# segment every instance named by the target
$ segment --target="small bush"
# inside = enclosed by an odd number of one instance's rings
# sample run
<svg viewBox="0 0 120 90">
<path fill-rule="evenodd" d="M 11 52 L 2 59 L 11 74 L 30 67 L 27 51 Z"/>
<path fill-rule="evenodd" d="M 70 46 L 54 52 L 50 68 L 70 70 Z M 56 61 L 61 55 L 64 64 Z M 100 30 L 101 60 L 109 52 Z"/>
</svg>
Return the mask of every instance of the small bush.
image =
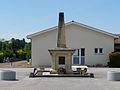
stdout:
<svg viewBox="0 0 120 90">
<path fill-rule="evenodd" d="M 2 63 L 4 58 L 4 56 L 2 52 L 0 52 L 0 63 Z"/>
<path fill-rule="evenodd" d="M 120 67 L 120 52 L 113 52 L 109 54 L 109 57 L 110 61 L 108 62 L 108 66 L 111 67 Z"/>
</svg>

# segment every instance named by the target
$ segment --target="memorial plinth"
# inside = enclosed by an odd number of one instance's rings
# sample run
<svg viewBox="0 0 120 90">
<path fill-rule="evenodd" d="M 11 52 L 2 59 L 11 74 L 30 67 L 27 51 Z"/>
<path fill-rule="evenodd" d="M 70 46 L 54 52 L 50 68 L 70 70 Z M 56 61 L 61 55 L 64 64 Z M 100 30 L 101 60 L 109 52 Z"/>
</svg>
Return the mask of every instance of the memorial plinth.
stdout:
<svg viewBox="0 0 120 90">
<path fill-rule="evenodd" d="M 52 68 L 53 70 L 57 70 L 61 67 L 63 67 L 66 71 L 66 73 L 71 73 L 72 71 L 72 67 L 71 69 L 72 63 L 72 56 L 75 50 L 74 49 L 66 48 L 67 49 L 63 48 L 58 48 L 54 49 L 49 49 L 49 51 L 52 57 Z"/>
<path fill-rule="evenodd" d="M 65 13 L 61 12 L 59 14 L 58 32 L 57 45 L 57 47 L 55 48 L 47 50 L 49 51 L 52 58 L 52 69 L 57 71 L 61 68 L 65 69 L 66 74 L 67 73 L 71 73 L 72 71 L 71 67 L 72 65 L 72 56 L 75 50 L 76 49 L 67 48 L 66 45 L 65 30 L 64 18 L 64 14 Z"/>
</svg>

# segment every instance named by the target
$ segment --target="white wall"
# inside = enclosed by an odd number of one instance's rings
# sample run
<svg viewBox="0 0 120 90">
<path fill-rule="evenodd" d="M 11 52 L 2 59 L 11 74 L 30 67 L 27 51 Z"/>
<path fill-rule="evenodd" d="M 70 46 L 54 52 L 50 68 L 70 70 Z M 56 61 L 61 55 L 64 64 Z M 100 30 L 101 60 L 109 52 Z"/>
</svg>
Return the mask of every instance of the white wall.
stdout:
<svg viewBox="0 0 120 90">
<path fill-rule="evenodd" d="M 90 65 L 101 64 L 106 64 L 108 61 L 108 54 L 113 51 L 114 51 L 114 41 L 113 37 L 111 37 L 107 35 L 99 33 L 95 31 L 91 30 L 75 25 L 70 25 L 68 26 L 67 26 L 65 30 L 66 30 L 66 37 L 67 47 L 76 48 L 85 48 L 86 54 L 86 64 Z M 51 64 L 51 57 L 48 51 L 49 48 L 56 48 L 57 36 L 57 30 L 53 30 L 46 33 L 33 37 L 32 38 L 32 65 L 34 66 L 39 65 L 44 66 L 50 66 Z M 94 50 L 94 48 L 103 48 L 104 54 L 100 55 L 95 55 Z"/>
<path fill-rule="evenodd" d="M 73 25 L 72 25 L 70 26 L 69 26 L 66 30 L 67 45 L 70 47 L 75 48 L 85 48 L 86 54 L 86 64 L 90 65 L 103 64 L 107 64 L 108 60 L 108 54 L 113 51 L 114 51 L 114 41 L 113 37 L 111 37 L 107 35 L 96 32 L 92 30 L 89 30 L 85 28 Z M 100 55 L 96 55 L 94 52 L 94 48 L 103 48 L 103 52 L 104 52 L 102 55 L 98 54 Z"/>
<path fill-rule="evenodd" d="M 40 65 L 50 66 L 51 64 L 51 57 L 48 51 L 49 48 L 55 48 L 56 46 L 56 40 L 57 34 L 57 30 L 52 30 L 54 31 L 51 31 L 47 33 L 42 34 L 38 36 L 33 37 L 32 40 L 32 64 L 33 66 Z"/>
</svg>

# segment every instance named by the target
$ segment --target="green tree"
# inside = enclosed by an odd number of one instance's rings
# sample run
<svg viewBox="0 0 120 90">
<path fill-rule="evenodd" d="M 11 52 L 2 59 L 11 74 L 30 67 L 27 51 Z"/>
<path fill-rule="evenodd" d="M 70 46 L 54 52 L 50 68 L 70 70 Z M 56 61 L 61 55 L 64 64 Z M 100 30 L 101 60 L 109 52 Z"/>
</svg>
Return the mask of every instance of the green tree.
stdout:
<svg viewBox="0 0 120 90">
<path fill-rule="evenodd" d="M 26 43 L 24 49 L 24 50 L 26 54 L 26 59 L 29 63 L 29 59 L 31 58 L 31 43 Z"/>
<path fill-rule="evenodd" d="M 9 41 L 4 40 L 6 39 L 0 39 L 0 60 L 4 58 L 5 56 L 5 58 L 8 57 L 14 57 L 18 59 L 27 59 L 27 61 L 29 61 L 31 54 L 31 49 L 30 51 L 31 45 L 31 43 L 29 43 L 25 42 L 25 41 L 24 37 L 22 40 L 13 38 Z"/>
<path fill-rule="evenodd" d="M 4 57 L 3 52 L 0 52 L 0 63 L 3 62 Z"/>
</svg>

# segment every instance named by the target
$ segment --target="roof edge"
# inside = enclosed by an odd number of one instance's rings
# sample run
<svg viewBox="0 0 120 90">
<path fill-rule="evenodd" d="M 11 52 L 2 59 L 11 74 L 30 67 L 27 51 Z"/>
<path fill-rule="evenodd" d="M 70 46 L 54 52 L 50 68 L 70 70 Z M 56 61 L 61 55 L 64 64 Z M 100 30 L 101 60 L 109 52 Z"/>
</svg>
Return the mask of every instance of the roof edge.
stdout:
<svg viewBox="0 0 120 90">
<path fill-rule="evenodd" d="M 100 29 L 86 25 L 75 21 L 72 21 L 72 23 L 76 24 L 83 27 L 93 30 L 97 32 L 98 32 L 111 36 L 115 38 L 119 38 L 117 35 L 110 33 Z"/>
<path fill-rule="evenodd" d="M 95 28 L 84 24 L 82 24 L 72 20 L 73 21 L 71 21 L 67 23 L 65 23 L 66 26 L 69 25 L 73 24 L 87 28 L 93 30 L 97 32 L 102 33 L 115 38 L 119 38 L 120 37 L 116 35 L 102 30 L 100 29 Z M 51 31 L 55 29 L 57 29 L 58 26 L 54 26 L 54 27 L 43 30 L 32 34 L 25 36 L 29 39 L 31 39 L 31 38 L 40 34 L 41 34 Z"/>
</svg>

